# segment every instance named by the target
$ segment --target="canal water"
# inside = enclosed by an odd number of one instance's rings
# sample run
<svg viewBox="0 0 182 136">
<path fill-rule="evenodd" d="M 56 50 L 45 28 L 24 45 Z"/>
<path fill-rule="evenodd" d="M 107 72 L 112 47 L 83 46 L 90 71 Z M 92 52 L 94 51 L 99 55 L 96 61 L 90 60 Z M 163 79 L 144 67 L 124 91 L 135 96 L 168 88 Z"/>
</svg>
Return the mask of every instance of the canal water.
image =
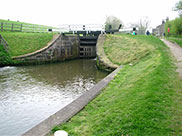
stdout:
<svg viewBox="0 0 182 136">
<path fill-rule="evenodd" d="M 85 60 L 76 60 L 68 61 L 60 63 L 40 65 L 29 66 L 15 67 L 6 67 L 0 68 L 0 136 L 18 136 L 31 128 L 42 121 L 62 108 L 77 98 L 86 91 L 93 87 L 96 83 L 106 76 L 107 74 L 96 69 L 96 60 Z"/>
</svg>

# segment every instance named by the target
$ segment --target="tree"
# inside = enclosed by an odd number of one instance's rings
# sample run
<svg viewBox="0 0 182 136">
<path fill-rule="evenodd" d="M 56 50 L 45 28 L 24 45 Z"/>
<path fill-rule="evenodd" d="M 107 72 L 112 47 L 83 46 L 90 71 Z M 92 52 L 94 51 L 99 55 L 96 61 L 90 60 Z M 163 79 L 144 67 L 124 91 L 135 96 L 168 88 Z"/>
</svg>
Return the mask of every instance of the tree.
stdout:
<svg viewBox="0 0 182 136">
<path fill-rule="evenodd" d="M 146 30 L 149 29 L 150 23 L 150 19 L 146 16 L 142 17 L 141 17 L 139 21 L 136 23 L 132 23 L 131 22 L 130 27 L 134 28 L 138 28 L 137 33 L 138 34 L 145 34 Z"/>
<path fill-rule="evenodd" d="M 149 18 L 145 16 L 146 17 L 141 17 L 139 21 L 136 23 L 130 25 L 133 27 L 139 28 L 138 29 L 137 33 L 140 34 L 145 34 L 146 30 L 149 28 L 150 22 Z"/>
<path fill-rule="evenodd" d="M 178 1 L 173 9 L 174 11 L 178 11 L 179 16 L 182 18 L 182 0 L 179 0 L 179 3 Z"/>
<path fill-rule="evenodd" d="M 149 18 L 147 17 L 141 17 L 138 23 L 138 34 L 145 34 L 146 30 L 149 28 L 150 22 Z"/>
<path fill-rule="evenodd" d="M 122 25 L 122 21 L 118 18 L 114 16 L 108 16 L 107 18 L 106 16 L 105 29 L 106 31 L 111 30 L 117 30 L 119 27 L 121 23 Z"/>
</svg>

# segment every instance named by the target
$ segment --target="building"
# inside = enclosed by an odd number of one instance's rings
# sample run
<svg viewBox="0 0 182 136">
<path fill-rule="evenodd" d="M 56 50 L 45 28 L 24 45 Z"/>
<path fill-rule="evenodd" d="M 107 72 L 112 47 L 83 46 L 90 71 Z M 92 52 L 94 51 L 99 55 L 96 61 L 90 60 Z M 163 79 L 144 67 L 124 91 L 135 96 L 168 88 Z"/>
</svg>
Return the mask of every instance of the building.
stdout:
<svg viewBox="0 0 182 136">
<path fill-rule="evenodd" d="M 164 36 L 165 34 L 165 23 L 170 20 L 169 19 L 167 16 L 166 21 L 166 22 L 163 20 L 161 25 L 158 26 L 154 29 L 152 29 L 152 34 L 158 36 Z"/>
</svg>

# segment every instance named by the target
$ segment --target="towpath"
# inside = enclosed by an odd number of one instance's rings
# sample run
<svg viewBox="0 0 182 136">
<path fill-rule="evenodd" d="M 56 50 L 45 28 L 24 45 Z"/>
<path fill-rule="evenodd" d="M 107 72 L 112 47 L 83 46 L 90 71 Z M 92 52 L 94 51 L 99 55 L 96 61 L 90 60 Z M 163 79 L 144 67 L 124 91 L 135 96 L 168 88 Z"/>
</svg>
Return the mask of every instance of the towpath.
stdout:
<svg viewBox="0 0 182 136">
<path fill-rule="evenodd" d="M 170 49 L 173 55 L 176 59 L 177 61 L 176 60 L 176 65 L 178 68 L 177 67 L 177 72 L 178 72 L 181 78 L 182 78 L 182 48 L 178 45 L 174 43 L 172 43 L 164 39 L 161 40 L 170 48 Z"/>
</svg>

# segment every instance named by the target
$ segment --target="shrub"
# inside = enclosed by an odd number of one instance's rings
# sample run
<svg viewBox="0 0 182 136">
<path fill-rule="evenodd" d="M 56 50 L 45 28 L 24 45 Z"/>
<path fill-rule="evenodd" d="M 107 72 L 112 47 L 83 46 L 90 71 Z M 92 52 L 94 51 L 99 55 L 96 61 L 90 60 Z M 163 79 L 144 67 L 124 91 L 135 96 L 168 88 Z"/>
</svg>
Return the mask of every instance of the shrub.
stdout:
<svg viewBox="0 0 182 136">
<path fill-rule="evenodd" d="M 0 47 L 0 66 L 9 65 L 7 64 L 12 64 L 13 62 L 9 54 L 4 48 L 1 44 Z"/>
<path fill-rule="evenodd" d="M 177 19 L 166 22 L 165 29 L 165 33 L 168 34 L 168 29 L 169 27 L 170 29 L 170 33 L 169 34 L 172 36 L 178 36 L 182 35 L 182 18 L 175 18 Z"/>
</svg>

